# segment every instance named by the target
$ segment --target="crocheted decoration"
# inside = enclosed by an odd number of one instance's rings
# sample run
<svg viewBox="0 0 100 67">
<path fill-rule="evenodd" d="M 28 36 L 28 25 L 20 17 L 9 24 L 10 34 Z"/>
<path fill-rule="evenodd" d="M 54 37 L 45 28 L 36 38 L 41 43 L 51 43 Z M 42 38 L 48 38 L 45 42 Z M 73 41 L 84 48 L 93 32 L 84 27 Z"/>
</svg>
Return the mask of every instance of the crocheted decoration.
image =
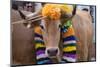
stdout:
<svg viewBox="0 0 100 67">
<path fill-rule="evenodd" d="M 74 30 L 72 26 L 72 22 L 73 21 L 69 20 L 64 24 L 64 27 L 63 25 L 61 31 L 62 31 L 63 45 L 63 49 L 62 62 L 67 62 L 65 63 L 70 62 L 76 62 L 77 57 L 76 56 L 76 39 Z"/>
<path fill-rule="evenodd" d="M 55 4 L 45 4 L 43 8 L 42 9 L 42 15 L 54 20 L 56 20 L 60 19 L 60 14 L 61 16 L 60 9 L 61 8 L 56 7 L 59 5 Z"/>
<path fill-rule="evenodd" d="M 48 56 L 46 54 L 45 56 L 45 51 L 46 47 L 45 47 L 42 35 L 42 32 L 40 27 L 36 27 L 34 30 L 35 34 L 34 41 L 35 39 L 35 43 L 36 57 L 36 61 L 37 59 L 36 63 L 39 64 L 51 64 L 52 62 Z"/>
<path fill-rule="evenodd" d="M 69 20 L 65 23 L 64 23 L 61 29 L 62 32 L 67 32 L 68 28 L 72 25 L 71 20 Z"/>
</svg>

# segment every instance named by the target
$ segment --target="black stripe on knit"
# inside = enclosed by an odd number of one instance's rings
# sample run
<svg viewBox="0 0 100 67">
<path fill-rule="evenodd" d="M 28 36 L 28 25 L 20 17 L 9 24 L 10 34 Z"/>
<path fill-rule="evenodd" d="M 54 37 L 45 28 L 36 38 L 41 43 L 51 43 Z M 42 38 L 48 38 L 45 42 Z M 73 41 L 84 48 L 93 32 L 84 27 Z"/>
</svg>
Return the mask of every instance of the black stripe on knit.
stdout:
<svg viewBox="0 0 100 67">
<path fill-rule="evenodd" d="M 71 63 L 73 62 L 67 61 L 67 60 L 62 58 L 62 61 L 64 61 L 64 63 Z"/>
<path fill-rule="evenodd" d="M 67 52 L 63 51 L 63 54 L 76 54 L 76 50 L 72 50 L 74 51 L 69 51 Z"/>
</svg>

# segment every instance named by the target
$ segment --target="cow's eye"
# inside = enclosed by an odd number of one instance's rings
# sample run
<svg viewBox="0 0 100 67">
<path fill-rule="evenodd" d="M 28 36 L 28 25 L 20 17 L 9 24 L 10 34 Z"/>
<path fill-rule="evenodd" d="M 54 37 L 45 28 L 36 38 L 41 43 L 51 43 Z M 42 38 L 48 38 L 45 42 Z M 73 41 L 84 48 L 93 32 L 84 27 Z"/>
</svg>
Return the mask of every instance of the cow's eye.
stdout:
<svg viewBox="0 0 100 67">
<path fill-rule="evenodd" d="M 61 28 L 61 24 L 59 24 L 59 28 Z"/>
<path fill-rule="evenodd" d="M 41 24 L 40 26 L 44 31 L 44 28 Z"/>
</svg>

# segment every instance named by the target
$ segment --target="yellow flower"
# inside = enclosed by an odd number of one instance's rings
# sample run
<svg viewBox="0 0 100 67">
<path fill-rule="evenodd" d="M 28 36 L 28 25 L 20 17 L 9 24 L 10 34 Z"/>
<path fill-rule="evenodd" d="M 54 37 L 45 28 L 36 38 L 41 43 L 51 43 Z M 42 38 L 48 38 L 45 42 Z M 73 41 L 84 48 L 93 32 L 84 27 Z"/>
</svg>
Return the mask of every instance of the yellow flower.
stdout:
<svg viewBox="0 0 100 67">
<path fill-rule="evenodd" d="M 73 9 L 73 6 L 71 5 L 63 4 L 58 6 L 62 9 L 60 10 L 62 10 L 66 12 L 68 15 L 68 13 L 72 13 Z"/>
</svg>

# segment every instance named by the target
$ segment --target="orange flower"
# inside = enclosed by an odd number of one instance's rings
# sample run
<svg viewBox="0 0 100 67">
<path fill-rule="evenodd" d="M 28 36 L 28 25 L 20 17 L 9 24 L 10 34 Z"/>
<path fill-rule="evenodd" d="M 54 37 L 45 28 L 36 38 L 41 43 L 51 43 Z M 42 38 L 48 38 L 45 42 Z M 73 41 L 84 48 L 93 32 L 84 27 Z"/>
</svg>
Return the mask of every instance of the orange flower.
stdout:
<svg viewBox="0 0 100 67">
<path fill-rule="evenodd" d="M 60 19 L 61 13 L 60 14 L 60 9 L 57 4 L 48 4 L 44 5 L 44 7 L 42 9 L 42 15 L 48 17 L 53 20 L 57 20 Z"/>
<path fill-rule="evenodd" d="M 72 5 L 62 4 L 45 4 L 43 8 L 42 9 L 42 16 L 45 16 L 50 18 L 51 19 L 56 20 L 60 19 L 61 15 L 61 10 L 62 10 L 68 14 L 71 14 L 73 10 L 73 6 Z"/>
</svg>

